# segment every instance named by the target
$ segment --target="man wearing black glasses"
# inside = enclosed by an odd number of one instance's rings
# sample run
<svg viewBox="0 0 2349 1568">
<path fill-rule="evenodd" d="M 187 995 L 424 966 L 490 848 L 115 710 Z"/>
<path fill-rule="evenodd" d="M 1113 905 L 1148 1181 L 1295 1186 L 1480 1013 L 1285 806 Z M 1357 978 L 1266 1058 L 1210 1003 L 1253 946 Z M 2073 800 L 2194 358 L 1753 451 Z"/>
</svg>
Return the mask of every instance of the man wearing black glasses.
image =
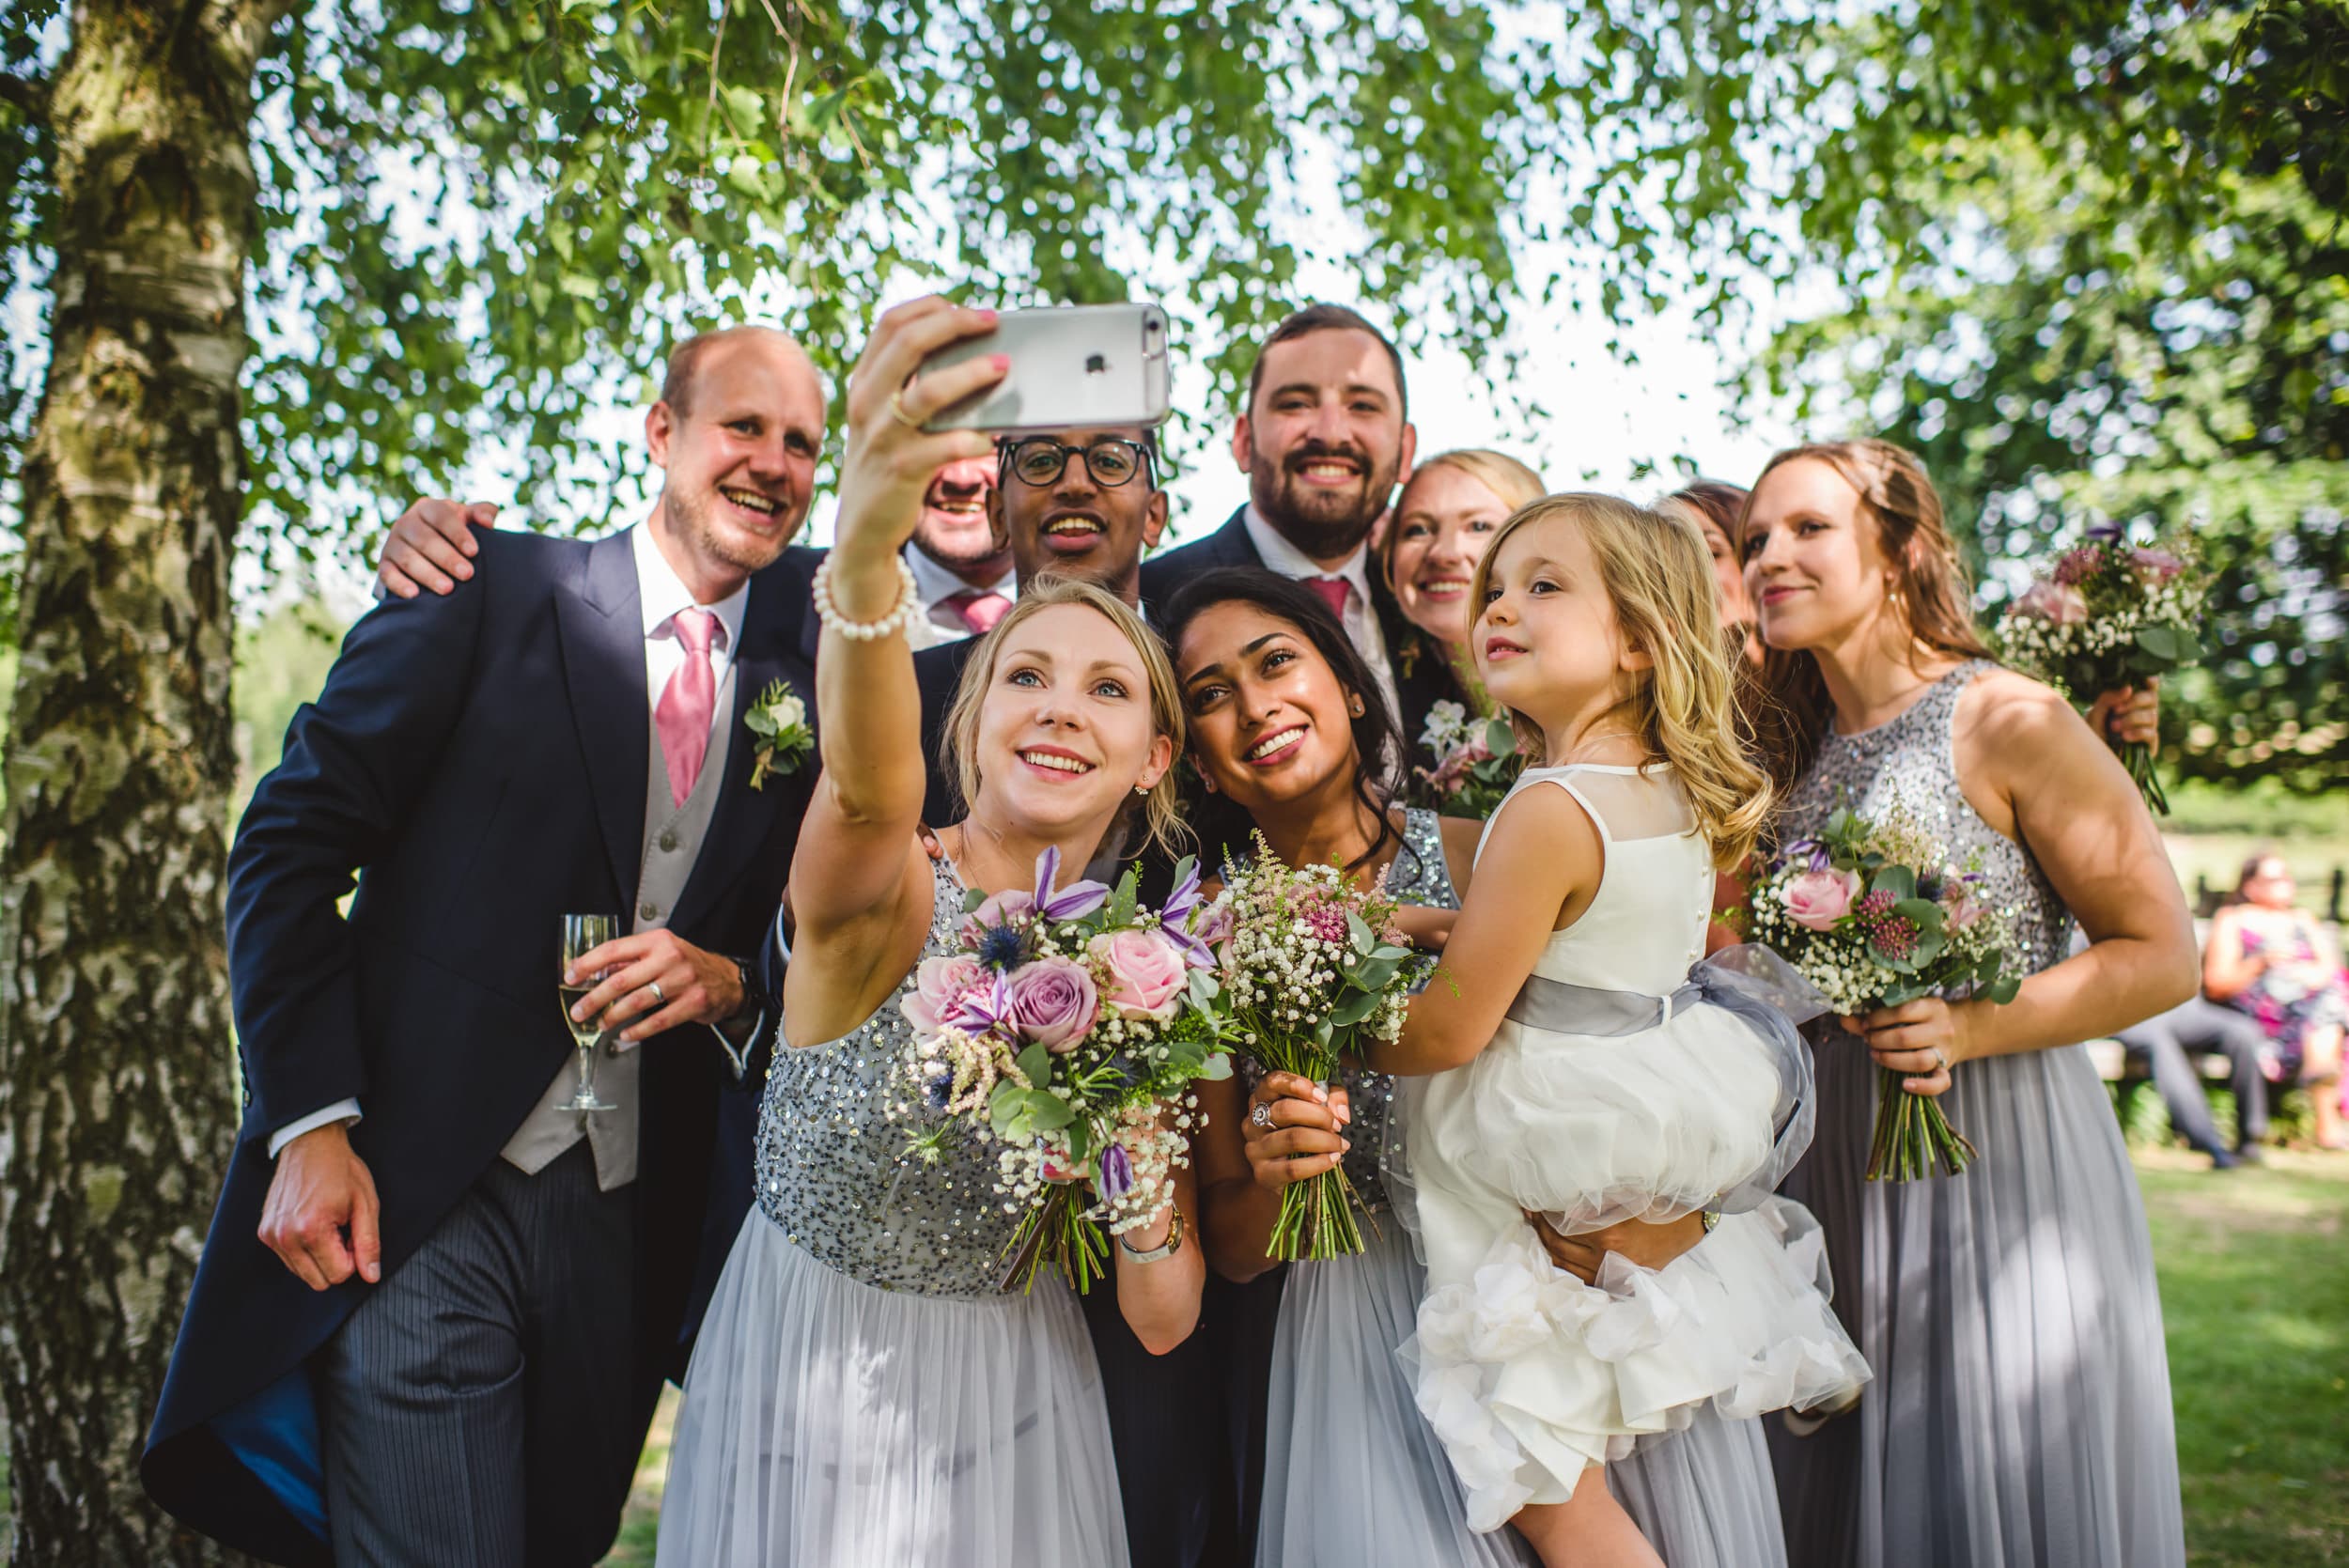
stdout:
<svg viewBox="0 0 2349 1568">
<path fill-rule="evenodd" d="M 1142 427 L 1108 427 L 1000 438 L 997 446 L 997 482 L 988 496 L 996 536 L 1008 546 L 1017 582 L 1025 584 L 1045 572 L 1085 580 L 1140 608 L 1142 553 L 1156 544 L 1167 525 L 1168 497 L 1158 486 L 1158 457 L 1153 434 Z M 977 640 L 973 639 L 926 649 L 915 657 L 916 673 L 923 702 L 926 758 L 930 773 L 925 817 L 937 824 L 960 816 L 936 751 L 948 708 Z"/>
</svg>

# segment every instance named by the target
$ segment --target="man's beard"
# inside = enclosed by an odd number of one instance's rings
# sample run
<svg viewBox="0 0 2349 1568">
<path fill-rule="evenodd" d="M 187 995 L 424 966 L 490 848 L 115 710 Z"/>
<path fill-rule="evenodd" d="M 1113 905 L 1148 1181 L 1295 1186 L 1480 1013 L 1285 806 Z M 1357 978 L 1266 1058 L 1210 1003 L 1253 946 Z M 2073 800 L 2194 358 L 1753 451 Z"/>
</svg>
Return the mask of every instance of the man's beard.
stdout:
<svg viewBox="0 0 2349 1568">
<path fill-rule="evenodd" d="M 1332 560 L 1349 555 L 1361 546 L 1387 505 L 1399 467 L 1399 456 L 1382 467 L 1360 450 L 1312 445 L 1277 461 L 1257 449 L 1252 452 L 1252 496 L 1268 523 L 1303 553 L 1317 560 Z M 1306 485 L 1299 471 L 1306 462 L 1341 457 L 1358 465 L 1367 481 L 1354 488 L 1327 489 Z"/>
</svg>

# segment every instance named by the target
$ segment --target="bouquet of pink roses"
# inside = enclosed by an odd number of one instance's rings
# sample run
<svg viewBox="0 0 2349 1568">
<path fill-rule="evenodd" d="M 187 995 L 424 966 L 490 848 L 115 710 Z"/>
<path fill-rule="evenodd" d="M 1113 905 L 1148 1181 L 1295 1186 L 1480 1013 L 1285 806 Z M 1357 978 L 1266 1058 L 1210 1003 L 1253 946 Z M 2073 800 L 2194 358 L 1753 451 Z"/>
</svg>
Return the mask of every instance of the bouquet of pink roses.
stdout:
<svg viewBox="0 0 2349 1568">
<path fill-rule="evenodd" d="M 1384 891 L 1384 875 L 1371 890 L 1360 889 L 1334 864 L 1291 869 L 1274 856 L 1259 832 L 1251 862 L 1232 874 L 1227 889 L 1233 927 L 1219 950 L 1228 1006 L 1241 1032 L 1241 1043 L 1266 1069 L 1325 1083 L 1336 1074 L 1342 1056 L 1370 1057 L 1363 1046 L 1398 1039 L 1405 1021 L 1408 992 L 1418 970 L 1409 943 L 1392 928 L 1399 904 Z M 1362 1251 L 1352 1186 L 1340 1167 L 1286 1187 L 1267 1255 L 1286 1259 L 1332 1257 Z"/>
<path fill-rule="evenodd" d="M 2203 656 L 2192 624 L 2200 614 L 2196 576 L 2185 558 L 2166 549 L 2129 545 L 2119 524 L 2105 523 L 2090 528 L 2081 543 L 2066 551 L 2013 603 L 1999 629 L 2007 657 L 2015 666 L 2046 681 L 2077 702 L 2195 663 Z M 2120 742 L 2118 753 L 2152 809 L 2165 815 L 2169 810 L 2149 747 L 2141 741 Z"/>
<path fill-rule="evenodd" d="M 1983 903 L 1980 873 L 1951 865 L 1938 846 L 1899 817 L 1876 824 L 1839 808 L 1820 838 L 1797 841 L 1774 855 L 1749 891 L 1748 921 L 1754 938 L 1781 954 L 1824 995 L 1834 1014 L 1852 1017 L 1960 986 L 1999 1004 L 2014 998 L 2020 979 L 2002 970 L 2012 938 L 2009 917 Z M 1906 1180 L 1930 1173 L 1937 1161 L 1951 1174 L 1962 1173 L 1977 1154 L 1970 1142 L 1951 1126 L 1936 1099 L 1906 1092 L 1898 1073 L 1882 1070 L 1867 1179 Z"/>
<path fill-rule="evenodd" d="M 1169 1201 L 1174 1172 L 1186 1162 L 1196 1105 L 1190 1083 L 1230 1076 L 1230 1024 L 1209 943 L 1223 939 L 1231 924 L 1224 904 L 1202 902 L 1195 861 L 1184 859 L 1170 900 L 1156 912 L 1140 906 L 1130 868 L 1114 890 L 1086 879 L 1055 891 L 1059 853 L 1050 848 L 1037 861 L 1034 890 L 970 895 L 956 954 L 924 959 L 899 1008 L 915 1031 L 908 1069 L 936 1123 L 913 1141 L 914 1157 L 936 1158 L 949 1138 L 975 1135 L 1000 1143 L 997 1191 L 1026 1212 L 1009 1248 L 1006 1281 L 1031 1285 L 1038 1266 L 1050 1260 L 1081 1294 L 1107 1266 L 1097 1220 L 1117 1234 L 1148 1222 Z"/>
<path fill-rule="evenodd" d="M 1488 819 L 1506 797 L 1523 765 L 1510 723 L 1505 717 L 1471 717 L 1464 704 L 1442 699 L 1432 704 L 1418 742 L 1436 759 L 1436 767 L 1414 766 L 1422 802 L 1446 815 Z"/>
</svg>

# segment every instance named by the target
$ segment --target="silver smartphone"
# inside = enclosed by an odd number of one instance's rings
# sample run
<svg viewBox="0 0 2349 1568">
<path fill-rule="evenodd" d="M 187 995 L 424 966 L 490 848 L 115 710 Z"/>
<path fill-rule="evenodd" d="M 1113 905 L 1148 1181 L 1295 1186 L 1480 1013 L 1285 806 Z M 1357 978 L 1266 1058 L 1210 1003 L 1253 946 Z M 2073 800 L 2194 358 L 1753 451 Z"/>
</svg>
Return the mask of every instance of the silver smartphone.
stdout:
<svg viewBox="0 0 2349 1568">
<path fill-rule="evenodd" d="M 1006 310 L 1001 313 L 993 334 L 956 343 L 925 360 L 923 371 L 938 370 L 983 354 L 1005 353 L 1011 362 L 1007 378 L 983 396 L 945 409 L 926 422 L 930 430 L 964 428 L 1014 433 L 1087 427 L 1159 424 L 1167 417 L 1170 406 L 1167 317 L 1156 304 L 1128 304 Z"/>
</svg>

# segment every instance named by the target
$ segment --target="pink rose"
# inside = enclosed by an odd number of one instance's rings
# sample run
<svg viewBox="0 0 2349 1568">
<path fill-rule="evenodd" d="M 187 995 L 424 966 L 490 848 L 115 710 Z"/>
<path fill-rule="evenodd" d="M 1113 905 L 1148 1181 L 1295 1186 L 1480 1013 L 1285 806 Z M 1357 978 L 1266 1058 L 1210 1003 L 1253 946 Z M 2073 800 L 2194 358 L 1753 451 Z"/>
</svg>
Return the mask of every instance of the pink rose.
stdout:
<svg viewBox="0 0 2349 1568">
<path fill-rule="evenodd" d="M 1095 937 L 1087 949 L 1094 959 L 1107 969 L 1110 979 L 1103 1001 L 1126 1016 L 1162 1021 L 1174 1016 L 1187 985 L 1188 965 L 1181 949 L 1155 931 L 1128 929 Z"/>
<path fill-rule="evenodd" d="M 1849 912 L 1862 884 L 1858 872 L 1829 868 L 1805 872 L 1794 878 L 1785 889 L 1784 901 L 1794 923 L 1815 931 L 1828 931 Z"/>
<path fill-rule="evenodd" d="M 2015 612 L 2060 626 L 2077 625 L 2084 621 L 2088 613 L 2084 598 L 2076 589 L 2060 583 L 2043 582 L 2032 584 L 2015 602 Z"/>
<path fill-rule="evenodd" d="M 1950 930 L 1961 930 L 1970 925 L 1986 912 L 1985 906 L 1965 892 L 1958 892 L 1952 895 L 1944 906 L 1945 924 Z"/>
<path fill-rule="evenodd" d="M 916 971 L 916 989 L 899 1000 L 900 1012 L 920 1034 L 935 1035 L 951 1005 L 967 992 L 987 986 L 987 971 L 976 958 L 964 955 L 924 958 Z"/>
<path fill-rule="evenodd" d="M 2138 548 L 2131 552 L 2137 567 L 2156 581 L 2165 582 L 2177 576 L 2184 568 L 2184 564 L 2176 555 L 2165 551 L 2150 548 Z"/>
<path fill-rule="evenodd" d="M 1007 990 L 1012 1018 L 1024 1037 L 1057 1053 L 1072 1049 L 1091 1028 L 1097 1010 L 1097 991 L 1091 976 L 1082 966 L 1063 958 L 1043 958 L 1020 967 L 1008 977 Z"/>
<path fill-rule="evenodd" d="M 1211 948 L 1227 940 L 1235 929 L 1236 918 L 1228 895 L 1220 895 L 1202 914 L 1195 916 L 1191 933 L 1196 939 Z"/>
</svg>

